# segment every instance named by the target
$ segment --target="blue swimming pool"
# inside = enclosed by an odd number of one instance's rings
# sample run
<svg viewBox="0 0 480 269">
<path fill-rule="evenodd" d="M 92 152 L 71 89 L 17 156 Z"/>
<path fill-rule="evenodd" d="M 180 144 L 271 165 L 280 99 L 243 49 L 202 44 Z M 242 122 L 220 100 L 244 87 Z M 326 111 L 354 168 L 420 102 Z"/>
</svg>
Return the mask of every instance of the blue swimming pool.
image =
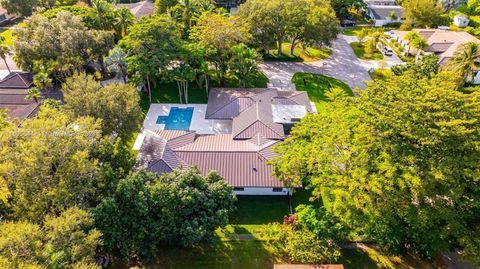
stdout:
<svg viewBox="0 0 480 269">
<path fill-rule="evenodd" d="M 156 123 L 159 124 L 165 124 L 164 130 L 189 130 L 192 118 L 194 107 L 179 108 L 181 107 L 171 107 L 170 111 L 168 116 L 158 116 Z"/>
</svg>

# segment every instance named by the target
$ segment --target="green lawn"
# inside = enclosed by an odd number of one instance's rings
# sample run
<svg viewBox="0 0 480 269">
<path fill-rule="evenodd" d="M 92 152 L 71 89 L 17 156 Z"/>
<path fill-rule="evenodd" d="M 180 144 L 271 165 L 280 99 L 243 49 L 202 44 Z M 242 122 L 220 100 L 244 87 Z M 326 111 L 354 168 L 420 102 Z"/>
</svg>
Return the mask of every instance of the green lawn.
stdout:
<svg viewBox="0 0 480 269">
<path fill-rule="evenodd" d="M 392 75 L 392 71 L 391 70 L 387 68 L 383 69 L 376 68 L 372 71 L 374 72 L 369 72 L 369 74 L 373 80 L 378 79 L 383 80 Z"/>
<path fill-rule="evenodd" d="M 306 73 L 297 73 L 293 76 L 292 81 L 296 87 L 298 91 L 307 91 L 309 96 L 310 100 L 316 104 L 317 110 L 321 110 L 326 102 L 328 101 L 325 95 L 325 92 L 332 88 L 336 87 L 344 90 L 347 95 L 353 96 L 353 92 L 349 86 L 343 82 L 334 78 L 318 74 Z"/>
<path fill-rule="evenodd" d="M 382 60 L 383 58 L 383 54 L 379 51 L 376 49 L 373 54 L 369 55 L 368 55 L 365 53 L 364 44 L 363 42 L 353 42 L 349 44 L 352 48 L 357 58 L 367 60 Z"/>
<path fill-rule="evenodd" d="M 349 36 L 358 36 L 358 33 L 363 29 L 361 28 L 366 28 L 362 26 L 356 26 L 354 27 L 346 27 L 342 32 L 342 34 Z"/>
<path fill-rule="evenodd" d="M 10 29 L 6 30 L 2 30 L 0 33 L 0 37 L 1 35 L 5 40 L 5 44 L 9 46 L 11 46 L 13 45 L 12 34 L 12 30 Z"/>
<path fill-rule="evenodd" d="M 277 49 L 269 50 L 268 54 L 264 56 L 264 60 L 283 61 L 306 62 L 316 61 L 327 58 L 332 54 L 332 50 L 326 47 L 322 48 L 318 48 L 310 47 L 305 48 L 300 44 L 297 45 L 294 50 L 294 55 L 290 54 L 291 43 L 283 43 L 282 48 L 282 54 L 278 54 Z"/>
<path fill-rule="evenodd" d="M 168 83 L 160 83 L 157 85 L 152 85 L 152 103 L 180 103 L 179 92 L 176 82 L 172 82 Z M 200 89 L 195 82 L 189 83 L 189 90 L 188 94 L 189 98 L 189 103 L 196 104 L 203 104 L 207 102 L 207 95 L 204 88 Z M 248 80 L 246 87 L 250 87 L 266 88 L 269 79 L 261 72 L 258 72 Z M 147 92 L 141 92 L 141 104 L 143 116 L 145 116 L 150 106 L 149 96 Z M 225 87 L 239 87 L 238 79 L 230 76 L 227 78 Z M 212 81 L 210 87 L 219 87 L 218 82 Z"/>
</svg>

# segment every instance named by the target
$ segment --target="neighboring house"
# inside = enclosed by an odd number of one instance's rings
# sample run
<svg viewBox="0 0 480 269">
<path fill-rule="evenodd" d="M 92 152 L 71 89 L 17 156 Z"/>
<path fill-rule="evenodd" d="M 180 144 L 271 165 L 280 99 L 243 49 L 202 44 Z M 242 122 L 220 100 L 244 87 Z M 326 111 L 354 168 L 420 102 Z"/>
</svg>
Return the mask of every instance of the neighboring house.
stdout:
<svg viewBox="0 0 480 269">
<path fill-rule="evenodd" d="M 153 0 L 146 0 L 141 2 L 133 3 L 123 3 L 117 4 L 113 7 L 118 8 L 124 7 L 128 8 L 137 19 L 146 16 L 150 15 L 155 13 L 155 8 Z"/>
<path fill-rule="evenodd" d="M 12 72 L 0 81 L 0 109 L 5 109 L 7 112 L 7 117 L 14 119 L 24 120 L 35 115 L 40 104 L 32 100 L 27 100 L 27 91 L 33 86 L 33 74 L 31 73 Z"/>
<path fill-rule="evenodd" d="M 369 1 L 365 1 L 367 8 L 367 12 L 370 18 L 373 20 L 374 26 L 379 27 L 383 26 L 390 23 L 399 22 L 404 22 L 404 12 L 403 8 L 399 5 L 398 6 L 394 0 L 373 0 Z"/>
<path fill-rule="evenodd" d="M 412 29 L 424 37 L 428 45 L 428 47 L 419 52 L 422 54 L 436 54 L 439 58 L 439 64 L 442 66 L 447 66 L 450 59 L 454 58 L 455 52 L 464 44 L 468 42 L 473 42 L 480 43 L 480 40 L 466 32 L 460 31 L 451 31 L 443 29 Z M 403 31 L 393 30 L 391 37 L 397 40 L 400 44 L 406 48 L 405 52 L 417 51 L 409 46 L 409 41 L 405 39 L 408 31 Z M 476 84 L 480 84 L 480 72 L 476 72 L 474 82 Z"/>
<path fill-rule="evenodd" d="M 453 19 L 453 24 L 458 27 L 463 28 L 467 27 L 470 21 L 468 18 L 462 15 L 455 15 Z"/>
<path fill-rule="evenodd" d="M 7 10 L 1 6 L 0 7 L 0 24 L 2 24 L 12 20 L 16 18 L 17 16 L 14 14 L 9 14 Z"/>
<path fill-rule="evenodd" d="M 152 105 L 147 115 L 137 161 L 136 168 L 158 173 L 167 173 L 176 168 L 191 166 L 197 166 L 204 175 L 212 170 L 218 171 L 234 188 L 235 193 L 239 195 L 289 195 L 289 190 L 281 182 L 274 178 L 269 161 L 276 156 L 273 150 L 273 146 L 285 139 L 294 123 L 298 121 L 308 113 L 312 111 L 311 103 L 306 92 L 296 91 L 280 91 L 276 89 L 211 89 L 207 105 L 168 105 L 160 104 L 156 106 Z"/>
</svg>

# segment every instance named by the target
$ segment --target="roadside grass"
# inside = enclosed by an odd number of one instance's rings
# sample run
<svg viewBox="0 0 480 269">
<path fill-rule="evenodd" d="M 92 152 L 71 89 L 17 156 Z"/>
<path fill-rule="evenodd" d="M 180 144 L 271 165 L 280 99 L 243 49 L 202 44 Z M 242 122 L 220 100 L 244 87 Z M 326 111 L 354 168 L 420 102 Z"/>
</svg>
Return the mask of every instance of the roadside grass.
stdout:
<svg viewBox="0 0 480 269">
<path fill-rule="evenodd" d="M 303 62 L 309 62 L 316 61 L 327 58 L 331 55 L 332 52 L 330 48 L 324 47 L 320 48 L 314 47 L 310 47 L 304 48 L 301 43 L 297 45 L 294 50 L 294 55 L 290 54 L 291 43 L 282 43 L 282 54 L 278 54 L 277 49 L 272 49 L 267 52 L 269 53 L 264 56 L 264 60 L 277 61 Z"/>
<path fill-rule="evenodd" d="M 353 92 L 349 86 L 343 82 L 334 78 L 326 76 L 320 74 L 304 73 L 300 72 L 295 74 L 292 79 L 292 83 L 294 83 L 297 90 L 302 91 L 307 91 L 309 97 L 311 101 L 315 103 L 318 111 L 320 111 L 328 101 L 325 95 L 326 92 L 332 88 L 336 87 L 342 89 L 348 96 L 353 96 Z"/>
<path fill-rule="evenodd" d="M 374 80 L 384 80 L 388 77 L 393 75 L 392 71 L 390 69 L 386 68 L 380 69 L 382 68 L 376 68 L 371 72 L 369 72 L 369 74 L 373 81 Z"/>
<path fill-rule="evenodd" d="M 180 98 L 177 83 L 175 82 L 170 82 L 168 83 L 160 83 L 155 86 L 152 85 L 152 103 L 180 103 Z M 200 89 L 195 82 L 190 82 L 188 94 L 189 103 L 196 104 L 203 104 L 207 103 L 207 94 L 204 88 Z M 268 78 L 263 73 L 259 71 L 249 78 L 246 84 L 246 88 L 265 88 L 268 82 Z M 150 104 L 148 92 L 140 92 L 141 100 L 142 116 L 145 117 L 148 111 Z M 233 76 L 228 76 L 226 79 L 226 83 L 225 87 L 239 87 L 238 79 Z M 219 87 L 219 83 L 213 80 L 209 86 L 210 87 Z"/>
<path fill-rule="evenodd" d="M 368 28 L 370 27 L 360 26 L 357 26 L 353 27 L 347 27 L 343 29 L 342 34 L 349 36 L 358 36 L 359 32 L 363 29 L 361 28 Z"/>
<path fill-rule="evenodd" d="M 364 43 L 362 42 L 351 42 L 350 45 L 354 52 L 357 58 L 365 60 L 382 60 L 383 58 L 383 54 L 379 51 L 376 48 L 375 51 L 370 55 L 366 54 L 365 52 Z"/>
</svg>

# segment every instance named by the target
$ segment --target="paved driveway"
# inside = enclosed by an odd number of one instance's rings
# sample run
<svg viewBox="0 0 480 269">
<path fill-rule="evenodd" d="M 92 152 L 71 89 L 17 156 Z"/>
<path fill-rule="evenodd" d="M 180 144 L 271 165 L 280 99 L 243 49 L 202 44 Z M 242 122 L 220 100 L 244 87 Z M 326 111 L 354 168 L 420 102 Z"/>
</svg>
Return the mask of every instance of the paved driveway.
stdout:
<svg viewBox="0 0 480 269">
<path fill-rule="evenodd" d="M 366 89 L 366 84 L 362 81 L 369 81 L 370 77 L 364 64 L 357 59 L 346 38 L 344 35 L 340 35 L 332 44 L 332 56 L 326 59 L 319 61 L 306 63 L 292 62 L 264 62 L 260 67 L 265 74 L 270 80 L 274 87 L 281 87 L 289 84 L 294 73 L 301 72 L 305 72 L 323 74 L 336 78 L 344 82 L 352 88 Z"/>
</svg>

